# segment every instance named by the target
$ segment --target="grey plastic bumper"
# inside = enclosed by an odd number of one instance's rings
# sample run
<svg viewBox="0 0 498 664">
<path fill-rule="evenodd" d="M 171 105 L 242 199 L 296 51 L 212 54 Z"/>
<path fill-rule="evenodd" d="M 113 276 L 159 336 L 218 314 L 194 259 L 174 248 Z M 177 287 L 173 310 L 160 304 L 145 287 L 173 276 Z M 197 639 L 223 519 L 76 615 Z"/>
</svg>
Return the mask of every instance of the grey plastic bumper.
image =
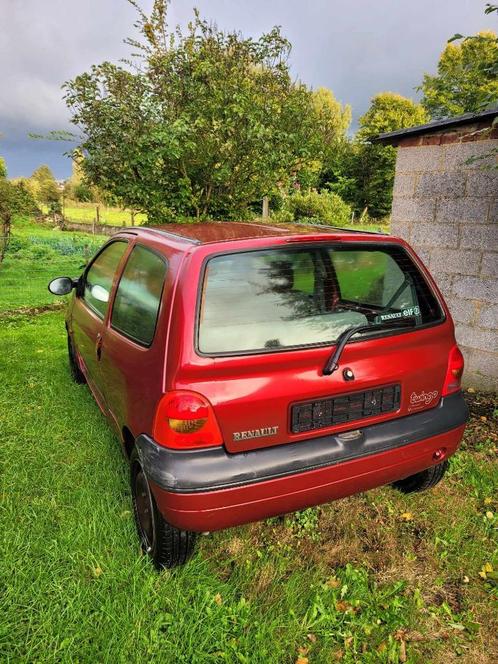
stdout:
<svg viewBox="0 0 498 664">
<path fill-rule="evenodd" d="M 166 491 L 177 492 L 191 492 L 224 489 L 315 469 L 374 454 L 409 444 L 448 432 L 465 424 L 468 418 L 468 409 L 461 392 L 442 398 L 437 408 L 366 427 L 355 427 L 360 433 L 356 438 L 349 440 L 342 439 L 340 434 L 323 436 L 313 439 L 245 452 L 230 454 L 222 447 L 187 450 L 170 449 L 159 445 L 148 435 L 140 435 L 136 442 L 141 460 L 148 477 Z"/>
</svg>

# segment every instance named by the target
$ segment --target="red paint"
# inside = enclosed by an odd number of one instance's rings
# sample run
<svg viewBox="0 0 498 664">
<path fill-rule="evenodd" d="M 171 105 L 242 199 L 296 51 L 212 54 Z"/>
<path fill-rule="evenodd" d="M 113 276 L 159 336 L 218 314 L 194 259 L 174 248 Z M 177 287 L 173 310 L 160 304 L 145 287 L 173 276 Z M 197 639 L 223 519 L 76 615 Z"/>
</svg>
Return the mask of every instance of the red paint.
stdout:
<svg viewBox="0 0 498 664">
<path fill-rule="evenodd" d="M 300 434 L 290 433 L 290 408 L 293 403 L 400 383 L 402 398 L 399 411 L 361 420 L 362 427 L 436 406 L 448 376 L 450 354 L 455 346 L 453 322 L 444 301 L 427 270 L 404 241 L 395 237 L 299 225 L 278 226 L 225 222 L 133 229 L 113 236 L 129 243 L 114 279 L 106 317 L 101 321 L 76 294 L 72 299 L 66 319 L 83 371 L 100 406 L 122 437 L 126 428 L 135 437 L 141 434 L 159 435 L 161 444 L 167 444 L 167 429 L 156 423 L 165 394 L 177 391 L 196 392 L 205 400 L 214 434 L 209 444 L 219 444 L 218 428 L 227 450 L 234 453 L 357 428 L 354 422 Z M 446 320 L 433 327 L 347 344 L 340 364 L 354 369 L 355 383 L 345 383 L 341 371 L 325 377 L 320 373 L 333 347 L 304 348 L 232 357 L 204 357 L 195 350 L 195 326 L 199 285 L 205 260 L 213 254 L 321 241 L 362 244 L 374 242 L 403 245 L 440 301 Z M 433 464 L 433 454 L 444 446 L 446 456 L 455 451 L 464 429 L 407 447 L 345 463 L 335 467 L 225 491 L 190 495 L 167 494 L 157 487 L 153 489 L 163 514 L 174 524 L 203 531 L 289 511 L 347 495 L 412 474 Z M 137 242 L 166 257 L 168 267 L 153 344 L 144 348 L 111 328 L 110 318 L 117 285 L 130 253 Z M 275 435 L 234 442 L 233 433 L 269 427 L 277 427 Z M 424 392 L 437 394 L 432 402 L 416 398 Z"/>
<path fill-rule="evenodd" d="M 181 528 L 197 531 L 212 531 L 303 509 L 315 505 L 325 503 L 390 483 L 425 469 L 441 461 L 433 459 L 434 451 L 444 446 L 447 456 L 455 452 L 463 434 L 464 426 L 448 433 L 392 450 L 350 461 L 343 462 L 335 466 L 306 472 L 238 488 L 191 494 L 168 493 L 152 483 L 152 489 L 160 510 L 170 523 Z"/>
</svg>

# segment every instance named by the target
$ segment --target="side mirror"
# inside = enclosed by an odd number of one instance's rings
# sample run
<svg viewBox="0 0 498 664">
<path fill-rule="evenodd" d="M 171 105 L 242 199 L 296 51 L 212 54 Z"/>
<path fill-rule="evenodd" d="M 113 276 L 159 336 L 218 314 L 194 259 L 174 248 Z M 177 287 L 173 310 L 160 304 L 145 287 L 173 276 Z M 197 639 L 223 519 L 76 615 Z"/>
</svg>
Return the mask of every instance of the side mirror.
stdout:
<svg viewBox="0 0 498 664">
<path fill-rule="evenodd" d="M 69 294 L 76 285 L 78 283 L 70 277 L 60 277 L 56 278 L 49 282 L 48 289 L 52 294 L 61 296 Z"/>
</svg>

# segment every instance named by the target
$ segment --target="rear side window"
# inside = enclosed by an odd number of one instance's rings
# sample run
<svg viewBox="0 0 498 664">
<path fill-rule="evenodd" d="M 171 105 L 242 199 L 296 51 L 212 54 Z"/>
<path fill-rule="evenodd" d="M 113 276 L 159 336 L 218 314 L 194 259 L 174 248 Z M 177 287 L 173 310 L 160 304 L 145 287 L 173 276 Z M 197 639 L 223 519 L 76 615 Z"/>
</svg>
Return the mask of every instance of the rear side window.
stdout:
<svg viewBox="0 0 498 664">
<path fill-rule="evenodd" d="M 132 251 L 124 269 L 117 290 L 112 313 L 111 326 L 132 339 L 144 345 L 150 345 L 153 340 L 161 298 L 167 268 L 166 259 L 138 244 Z"/>
<path fill-rule="evenodd" d="M 444 318 L 439 304 L 422 275 L 402 247 L 395 245 L 371 245 L 351 243 L 338 245 L 305 246 L 283 250 L 279 248 L 217 256 L 208 261 L 205 271 L 198 323 L 198 350 L 207 354 L 231 354 L 333 343 L 344 330 L 352 326 L 385 323 L 402 318 L 413 318 L 417 327 L 438 322 Z"/>
<path fill-rule="evenodd" d="M 107 311 L 111 289 L 117 267 L 127 247 L 127 243 L 123 241 L 114 241 L 103 249 L 95 259 L 86 273 L 84 284 L 83 299 L 89 306 L 99 317 L 104 318 Z"/>
</svg>

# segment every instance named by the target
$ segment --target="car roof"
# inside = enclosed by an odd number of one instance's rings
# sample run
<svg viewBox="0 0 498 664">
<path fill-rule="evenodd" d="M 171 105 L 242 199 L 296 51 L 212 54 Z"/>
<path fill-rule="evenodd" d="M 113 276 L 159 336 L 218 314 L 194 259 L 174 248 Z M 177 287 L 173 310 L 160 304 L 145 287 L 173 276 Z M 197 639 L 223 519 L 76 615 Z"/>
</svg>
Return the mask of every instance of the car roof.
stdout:
<svg viewBox="0 0 498 664">
<path fill-rule="evenodd" d="M 268 237 L 317 236 L 349 236 L 353 237 L 360 233 L 385 238 L 386 234 L 366 231 L 362 230 L 346 229 L 326 225 L 298 223 L 282 224 L 268 224 L 252 222 L 240 222 L 226 221 L 220 222 L 210 221 L 206 222 L 179 224 L 166 224 L 154 226 L 135 227 L 132 231 L 144 231 L 167 236 L 173 239 L 197 245 Z"/>
</svg>

